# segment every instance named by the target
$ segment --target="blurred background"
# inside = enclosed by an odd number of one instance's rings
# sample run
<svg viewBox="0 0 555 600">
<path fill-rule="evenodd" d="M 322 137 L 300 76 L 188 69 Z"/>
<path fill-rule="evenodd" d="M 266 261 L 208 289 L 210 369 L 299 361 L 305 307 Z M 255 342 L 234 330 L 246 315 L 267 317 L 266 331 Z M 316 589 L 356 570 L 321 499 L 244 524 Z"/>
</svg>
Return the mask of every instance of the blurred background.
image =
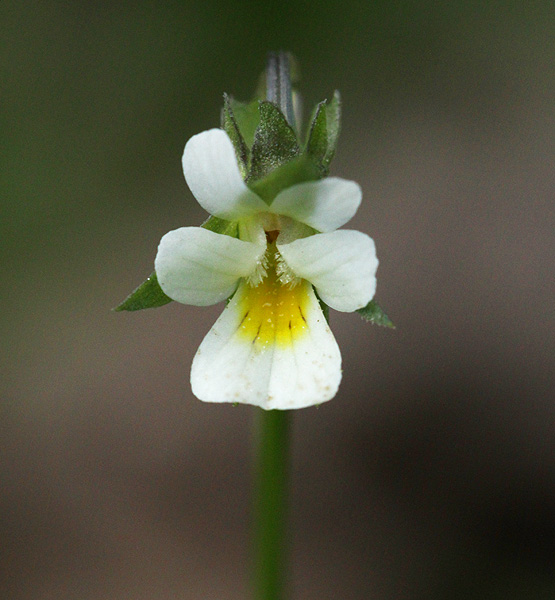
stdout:
<svg viewBox="0 0 555 600">
<path fill-rule="evenodd" d="M 554 12 L 552 2 L 319 1 L 275 2 L 37 2 L 4 0 L 0 8 L 1 154 L 0 246 L 2 250 L 0 520 L 2 596 L 14 600 L 102 600 L 245 599 L 248 595 L 250 489 L 253 407 L 202 404 L 191 395 L 188 370 L 197 347 L 222 309 L 177 305 L 123 315 L 109 311 L 151 272 L 158 241 L 170 228 L 201 223 L 206 216 L 186 187 L 180 166 L 184 144 L 191 135 L 218 125 L 223 91 L 248 100 L 270 50 L 288 49 L 298 57 L 303 76 L 300 88 L 307 108 L 341 90 L 345 125 L 331 173 L 360 182 L 364 191 L 363 205 L 349 226 L 374 236 L 380 260 L 377 299 L 397 325 L 395 332 L 364 324 L 357 315 L 332 314 L 332 326 L 343 352 L 344 378 L 338 397 L 323 406 L 296 412 L 293 426 L 291 599 L 532 599 L 555 598 L 555 406 L 553 394 L 554 240 Z"/>
</svg>

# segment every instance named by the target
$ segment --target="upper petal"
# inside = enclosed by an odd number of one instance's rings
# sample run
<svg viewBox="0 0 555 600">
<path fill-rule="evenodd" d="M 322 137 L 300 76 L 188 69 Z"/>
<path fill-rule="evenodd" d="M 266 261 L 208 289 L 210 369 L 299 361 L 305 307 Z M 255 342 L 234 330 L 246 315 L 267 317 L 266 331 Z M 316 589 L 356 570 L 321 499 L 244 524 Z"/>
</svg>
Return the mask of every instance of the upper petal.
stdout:
<svg viewBox="0 0 555 600">
<path fill-rule="evenodd" d="M 182 303 L 203 306 L 214 304 L 231 296 L 236 288 L 240 278 L 248 276 L 256 269 L 264 254 L 266 246 L 236 239 L 229 236 L 218 234 L 199 227 L 185 227 L 167 233 L 161 240 L 155 262 L 155 269 L 161 289 L 172 299 Z"/>
<path fill-rule="evenodd" d="M 271 212 L 291 217 L 316 229 L 325 232 L 332 231 L 342 226 L 354 216 L 360 204 L 362 196 L 361 188 L 357 183 L 339 178 L 331 177 L 317 181 L 298 184 L 284 190 L 276 197 L 270 207 Z"/>
<path fill-rule="evenodd" d="M 199 399 L 209 402 L 232 402 L 252 404 L 267 409 L 294 409 L 322 403 L 330 399 L 336 394 L 341 377 L 341 359 L 339 349 L 324 317 L 311 286 L 306 281 L 292 289 L 267 280 L 254 289 L 244 282 L 203 341 L 193 361 L 191 379 L 193 392 Z"/>
<path fill-rule="evenodd" d="M 212 129 L 193 136 L 187 143 L 183 155 L 183 168 L 186 181 L 193 194 L 201 206 L 211 214 L 227 220 L 236 220 L 244 216 L 267 210 L 267 206 L 262 199 L 248 188 L 241 177 L 233 145 L 227 134 L 222 129 Z"/>
<path fill-rule="evenodd" d="M 281 245 L 279 238 L 277 247 L 281 255 L 294 274 L 311 282 L 322 300 L 331 307 L 341 312 L 352 312 L 366 305 L 374 296 L 376 285 L 376 272 L 378 264 L 373 240 L 364 233 L 350 230 L 340 230 L 329 233 L 318 234 Z"/>
</svg>

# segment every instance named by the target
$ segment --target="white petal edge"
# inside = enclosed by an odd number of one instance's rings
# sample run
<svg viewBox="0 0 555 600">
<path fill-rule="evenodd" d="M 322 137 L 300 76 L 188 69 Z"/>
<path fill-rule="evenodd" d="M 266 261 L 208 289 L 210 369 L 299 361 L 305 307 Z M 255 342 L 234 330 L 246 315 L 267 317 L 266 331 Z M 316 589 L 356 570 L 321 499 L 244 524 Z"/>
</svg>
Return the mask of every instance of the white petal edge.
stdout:
<svg viewBox="0 0 555 600">
<path fill-rule="evenodd" d="M 282 257 L 296 276 L 306 279 L 314 285 L 319 296 L 330 307 L 342 312 L 351 312 L 363 307 L 374 297 L 376 286 L 376 273 L 378 261 L 373 240 L 366 234 L 351 230 L 341 230 L 328 233 L 318 234 L 281 245 L 278 237 L 277 246 Z"/>
<path fill-rule="evenodd" d="M 232 221 L 259 212 L 267 210 L 267 205 L 262 199 L 248 188 L 241 177 L 233 145 L 227 134 L 222 129 L 212 129 L 196 135 L 189 139 L 185 147 L 183 158 L 183 169 L 186 181 L 193 194 L 199 203 L 207 212 L 218 217 Z"/>
<path fill-rule="evenodd" d="M 266 409 L 296 409 L 319 404 L 329 400 L 335 396 L 341 379 L 341 358 L 339 348 L 322 312 L 311 286 L 305 283 L 309 297 L 305 310 L 307 330 L 302 337 L 285 346 L 275 343 L 259 348 L 252 340 L 245 337 L 241 330 L 241 321 L 244 316 L 241 310 L 241 298 L 247 284 L 242 283 L 234 297 L 202 342 L 193 361 L 191 373 L 191 386 L 196 397 L 205 402 L 225 402 L 251 404 Z"/>
<path fill-rule="evenodd" d="M 326 232 L 333 231 L 348 222 L 355 214 L 360 204 L 362 197 L 361 187 L 355 182 L 338 178 L 331 177 L 318 181 L 298 184 L 286 189 L 277 195 L 270 207 L 271 212 L 291 217 L 314 228 L 319 231 Z"/>
<path fill-rule="evenodd" d="M 211 305 L 230 297 L 236 289 L 240 278 L 248 276 L 255 270 L 262 259 L 266 246 L 243 241 L 198 227 L 185 227 L 168 232 L 161 240 L 155 261 L 155 269 L 160 286 L 166 295 L 176 301 L 186 304 L 201 306 Z"/>
</svg>

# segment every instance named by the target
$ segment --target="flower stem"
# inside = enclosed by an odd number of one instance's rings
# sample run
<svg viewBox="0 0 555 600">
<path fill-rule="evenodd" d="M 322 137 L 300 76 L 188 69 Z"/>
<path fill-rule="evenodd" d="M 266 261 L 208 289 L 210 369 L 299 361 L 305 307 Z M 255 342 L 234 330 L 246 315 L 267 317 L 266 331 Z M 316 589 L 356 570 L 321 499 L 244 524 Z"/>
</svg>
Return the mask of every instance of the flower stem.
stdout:
<svg viewBox="0 0 555 600">
<path fill-rule="evenodd" d="M 260 410 L 258 414 L 256 471 L 254 517 L 255 521 L 254 538 L 254 591 L 256 600 L 283 600 L 285 583 L 285 537 L 288 466 L 289 426 L 290 418 L 289 411 L 269 410 Z"/>
</svg>

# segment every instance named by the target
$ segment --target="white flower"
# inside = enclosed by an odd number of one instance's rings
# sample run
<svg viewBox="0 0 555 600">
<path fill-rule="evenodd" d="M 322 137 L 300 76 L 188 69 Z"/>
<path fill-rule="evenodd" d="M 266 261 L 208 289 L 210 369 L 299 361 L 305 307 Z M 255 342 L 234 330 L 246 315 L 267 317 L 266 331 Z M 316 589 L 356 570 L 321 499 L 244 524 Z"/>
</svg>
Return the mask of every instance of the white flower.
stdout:
<svg viewBox="0 0 555 600">
<path fill-rule="evenodd" d="M 213 129 L 192 137 L 184 148 L 183 165 L 186 181 L 199 204 L 212 215 L 238 223 L 239 239 L 197 227 L 185 227 L 169 232 L 161 240 L 155 262 L 155 269 L 161 289 L 172 299 L 187 304 L 202 306 L 215 304 L 232 296 L 224 311 L 202 342 L 193 361 L 191 379 L 193 393 L 203 401 L 255 404 L 265 409 L 290 409 L 319 404 L 330 399 L 336 394 L 341 377 L 340 351 L 324 317 L 313 287 L 324 303 L 339 311 L 352 312 L 366 305 L 375 294 L 377 261 L 373 240 L 365 234 L 349 230 L 336 230 L 353 217 L 361 201 L 361 189 L 356 183 L 338 178 L 329 178 L 295 185 L 279 193 L 270 205 L 248 188 L 241 177 L 232 143 L 224 130 Z"/>
</svg>

